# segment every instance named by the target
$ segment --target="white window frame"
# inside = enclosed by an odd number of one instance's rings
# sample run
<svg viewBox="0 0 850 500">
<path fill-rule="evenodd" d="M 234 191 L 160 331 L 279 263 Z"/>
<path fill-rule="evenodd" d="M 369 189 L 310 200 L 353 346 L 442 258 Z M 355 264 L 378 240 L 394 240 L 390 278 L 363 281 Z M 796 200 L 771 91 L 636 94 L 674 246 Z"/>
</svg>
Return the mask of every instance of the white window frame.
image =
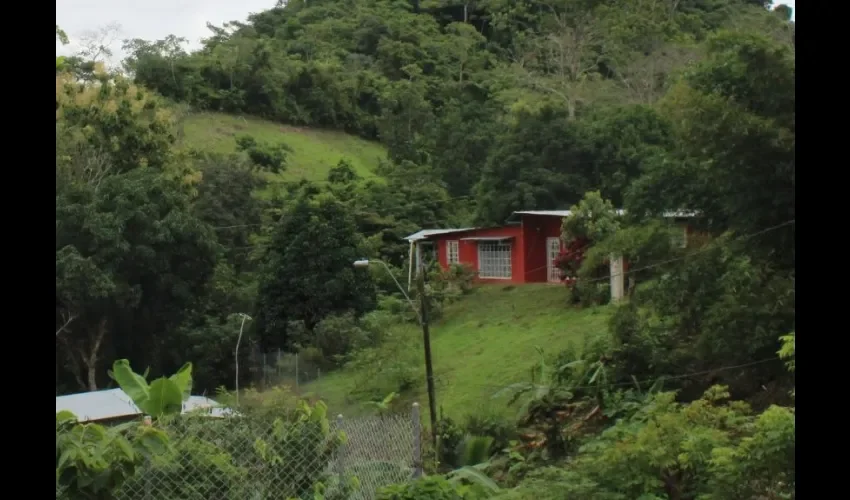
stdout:
<svg viewBox="0 0 850 500">
<path fill-rule="evenodd" d="M 459 254 L 459 240 L 447 240 L 446 243 L 446 259 L 448 266 L 451 266 L 460 263 Z"/>
<path fill-rule="evenodd" d="M 479 278 L 488 279 L 512 279 L 512 245 L 510 241 L 478 241 L 478 274 Z"/>
<path fill-rule="evenodd" d="M 548 282 L 561 282 L 560 270 L 555 263 L 555 261 L 560 254 L 561 249 L 560 238 L 554 237 L 550 237 L 546 239 L 547 276 Z"/>
</svg>

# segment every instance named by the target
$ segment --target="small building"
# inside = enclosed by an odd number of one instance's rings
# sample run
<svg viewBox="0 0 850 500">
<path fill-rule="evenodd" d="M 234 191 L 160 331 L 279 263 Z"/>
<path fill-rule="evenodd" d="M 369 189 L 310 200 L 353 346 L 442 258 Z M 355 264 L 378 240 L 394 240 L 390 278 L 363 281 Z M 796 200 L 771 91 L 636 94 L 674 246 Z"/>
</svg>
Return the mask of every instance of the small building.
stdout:
<svg viewBox="0 0 850 500">
<path fill-rule="evenodd" d="M 562 220 L 572 214 L 569 210 L 514 211 L 504 225 L 495 227 L 423 230 L 406 237 L 411 246 L 409 285 L 414 275 L 414 265 L 417 269 L 431 257 L 438 261 L 442 269 L 447 269 L 452 265 L 459 264 L 466 265 L 477 272 L 477 281 L 485 283 L 561 283 L 560 271 L 555 262 L 564 247 L 561 238 Z M 687 246 L 688 234 L 693 231 L 687 221 L 694 214 L 682 212 L 671 212 L 664 215 L 682 226 L 682 238 L 678 245 Z"/>
<path fill-rule="evenodd" d="M 60 396 L 56 396 L 56 413 L 63 411 L 69 411 L 75 415 L 79 422 L 113 423 L 130 420 L 142 416 L 142 412 L 122 389 L 118 388 Z M 183 404 L 183 413 L 200 412 L 216 417 L 223 417 L 230 413 L 229 409 L 221 407 L 219 403 L 203 396 L 190 396 Z"/>
</svg>

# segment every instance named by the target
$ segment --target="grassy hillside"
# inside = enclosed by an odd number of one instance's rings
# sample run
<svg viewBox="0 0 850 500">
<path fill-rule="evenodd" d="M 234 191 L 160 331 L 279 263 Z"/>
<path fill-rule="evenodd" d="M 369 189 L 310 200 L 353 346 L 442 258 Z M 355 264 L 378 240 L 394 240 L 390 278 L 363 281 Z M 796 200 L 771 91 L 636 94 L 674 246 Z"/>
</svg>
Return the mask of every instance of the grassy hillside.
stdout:
<svg viewBox="0 0 850 500">
<path fill-rule="evenodd" d="M 505 397 L 493 398 L 494 393 L 513 383 L 529 381 L 532 368 L 539 358 L 536 348 L 542 347 L 548 355 L 554 355 L 573 342 L 581 342 L 586 336 L 605 334 L 610 308 L 577 309 L 565 305 L 566 293 L 562 287 L 547 285 L 526 285 L 520 287 L 482 286 L 469 296 L 448 307 L 443 318 L 432 327 L 432 346 L 438 403 L 448 416 L 459 417 L 474 412 L 490 412 L 512 414 Z M 306 386 L 307 391 L 327 401 L 333 411 L 354 414 L 364 411 L 362 403 L 349 396 L 358 380 L 357 373 L 341 371 Z M 427 398 L 423 382 L 411 399 L 420 402 L 426 412 Z M 410 326 L 409 334 L 421 338 L 420 329 Z M 413 347 L 423 352 L 420 340 Z M 424 380 L 424 361 L 421 374 Z"/>
<path fill-rule="evenodd" d="M 294 127 L 250 117 L 235 116 L 219 113 L 194 113 L 183 119 L 181 146 L 222 153 L 235 152 L 235 138 L 246 133 L 258 140 L 273 143 L 283 142 L 293 150 L 288 159 L 288 169 L 269 180 L 296 180 L 304 178 L 311 180 L 324 180 L 329 169 L 333 167 L 342 159 L 346 159 L 362 177 L 371 177 L 380 160 L 386 158 L 386 151 L 383 146 L 342 132 Z"/>
</svg>

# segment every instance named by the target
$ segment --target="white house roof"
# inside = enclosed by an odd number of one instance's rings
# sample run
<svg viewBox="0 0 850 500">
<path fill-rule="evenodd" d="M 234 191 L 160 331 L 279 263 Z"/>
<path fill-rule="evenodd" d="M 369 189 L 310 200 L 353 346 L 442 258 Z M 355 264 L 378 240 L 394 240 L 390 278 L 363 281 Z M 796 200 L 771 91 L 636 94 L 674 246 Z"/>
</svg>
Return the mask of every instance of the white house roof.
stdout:
<svg viewBox="0 0 850 500">
<path fill-rule="evenodd" d="M 410 242 L 418 241 L 436 235 L 467 231 L 477 229 L 475 228 L 457 228 L 455 229 L 428 229 L 419 231 L 404 238 L 406 240 Z"/>
<path fill-rule="evenodd" d="M 572 215 L 571 210 L 542 210 L 538 211 L 516 211 L 511 214 L 513 215 L 534 215 L 545 216 L 564 217 L 568 217 Z M 690 211 L 668 211 L 663 214 L 664 217 L 671 218 L 687 218 L 696 216 L 696 212 Z M 616 210 L 617 215 L 625 215 L 625 210 L 621 209 Z"/>
<path fill-rule="evenodd" d="M 103 420 L 115 418 L 136 416 L 142 413 L 127 394 L 122 389 L 111 389 L 61 396 L 56 396 L 56 412 L 65 411 L 70 411 L 82 422 Z M 191 396 L 183 404 L 183 413 L 206 408 L 210 409 L 211 416 L 224 416 L 230 412 L 228 408 L 223 408 L 214 400 L 201 396 Z"/>
</svg>

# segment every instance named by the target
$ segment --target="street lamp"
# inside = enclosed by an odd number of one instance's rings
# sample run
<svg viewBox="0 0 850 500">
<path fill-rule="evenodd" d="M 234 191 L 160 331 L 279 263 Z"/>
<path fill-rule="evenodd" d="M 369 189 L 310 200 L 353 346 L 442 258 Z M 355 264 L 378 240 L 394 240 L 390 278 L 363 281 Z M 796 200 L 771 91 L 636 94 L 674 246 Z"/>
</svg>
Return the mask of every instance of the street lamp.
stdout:
<svg viewBox="0 0 850 500">
<path fill-rule="evenodd" d="M 236 404 L 237 408 L 239 404 L 239 363 L 238 359 L 239 349 L 244 328 L 246 321 L 251 321 L 252 319 L 249 315 L 242 313 L 237 314 L 242 318 L 240 329 L 237 340 L 235 351 L 235 382 Z"/>
<path fill-rule="evenodd" d="M 392 271 L 386 263 L 381 260 L 375 259 L 370 260 L 366 259 L 359 259 L 352 264 L 356 268 L 366 268 L 372 263 L 380 263 L 386 270 L 410 305 L 416 313 L 423 331 L 423 338 L 426 369 L 426 380 L 428 393 L 432 443 L 436 453 L 437 447 L 437 424 L 436 401 L 434 383 L 430 342 L 430 336 L 428 320 L 428 311 L 424 283 L 424 270 L 420 268 L 417 283 L 420 304 L 420 308 L 418 309 L 395 277 Z"/>
</svg>

